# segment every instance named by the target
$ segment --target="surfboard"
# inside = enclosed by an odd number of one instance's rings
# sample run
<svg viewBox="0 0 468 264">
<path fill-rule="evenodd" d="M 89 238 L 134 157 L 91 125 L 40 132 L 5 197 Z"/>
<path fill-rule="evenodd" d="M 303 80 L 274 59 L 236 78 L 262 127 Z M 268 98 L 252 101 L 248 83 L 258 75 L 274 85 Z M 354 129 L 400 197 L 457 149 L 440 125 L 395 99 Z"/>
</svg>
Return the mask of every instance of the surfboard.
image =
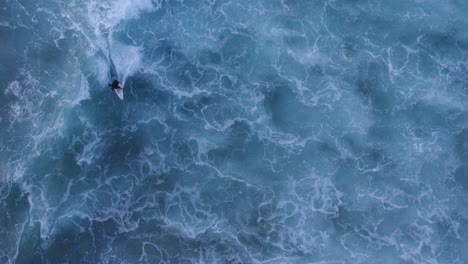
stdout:
<svg viewBox="0 0 468 264">
<path fill-rule="evenodd" d="M 123 100 L 124 98 L 123 92 L 123 88 L 115 88 L 117 89 L 113 89 L 116 93 L 119 98 L 119 99 Z M 112 76 L 111 81 L 112 79 L 112 83 L 113 82 L 117 80 L 117 77 L 116 76 Z"/>
<path fill-rule="evenodd" d="M 124 99 L 123 90 L 122 88 L 116 88 L 118 89 L 114 89 L 114 90 L 119 98 L 122 100 Z"/>
<path fill-rule="evenodd" d="M 118 80 L 117 76 L 117 72 L 114 64 L 112 60 L 112 59 L 109 58 L 110 62 L 110 73 L 112 81 L 117 80 Z M 114 89 L 114 90 L 119 98 L 122 100 L 124 99 L 123 90 L 123 88 L 117 88 L 119 89 Z"/>
</svg>

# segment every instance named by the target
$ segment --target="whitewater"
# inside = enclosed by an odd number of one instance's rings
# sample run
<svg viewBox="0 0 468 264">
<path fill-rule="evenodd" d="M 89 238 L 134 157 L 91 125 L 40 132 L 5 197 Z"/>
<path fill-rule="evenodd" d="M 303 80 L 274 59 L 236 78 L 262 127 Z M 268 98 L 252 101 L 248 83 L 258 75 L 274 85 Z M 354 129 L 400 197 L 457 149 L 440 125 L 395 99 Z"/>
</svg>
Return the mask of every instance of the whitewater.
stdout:
<svg viewBox="0 0 468 264">
<path fill-rule="evenodd" d="M 468 1 L 456 0 L 27 0 L 1 0 L 0 9 L 0 264 L 27 263 L 304 263 L 336 264 L 355 263 L 395 263 L 468 264 Z M 126 98 L 122 102 L 108 86 L 113 63 Z"/>
</svg>

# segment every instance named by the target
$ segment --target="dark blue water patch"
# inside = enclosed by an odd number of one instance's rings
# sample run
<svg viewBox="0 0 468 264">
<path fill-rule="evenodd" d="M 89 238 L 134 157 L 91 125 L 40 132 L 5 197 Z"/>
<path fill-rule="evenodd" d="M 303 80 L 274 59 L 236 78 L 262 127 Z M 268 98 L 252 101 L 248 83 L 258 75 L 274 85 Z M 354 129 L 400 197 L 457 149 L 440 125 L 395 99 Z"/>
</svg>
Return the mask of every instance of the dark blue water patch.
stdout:
<svg viewBox="0 0 468 264">
<path fill-rule="evenodd" d="M 180 61 L 187 61 L 186 56 L 177 48 L 177 44 L 173 41 L 168 40 L 166 39 L 162 39 L 157 42 L 155 46 L 151 49 L 146 49 L 146 57 L 153 61 L 160 61 L 160 66 L 171 67 L 173 63 L 176 64 Z"/>
<path fill-rule="evenodd" d="M 461 132 L 456 135 L 455 142 L 455 152 L 460 161 L 464 164 L 468 161 L 468 128 L 464 128 Z"/>
<path fill-rule="evenodd" d="M 226 133 L 229 139 L 230 143 L 233 147 L 242 147 L 246 145 L 245 143 L 253 134 L 254 133 L 248 123 L 240 121 L 236 121 L 227 129 Z"/>
<path fill-rule="evenodd" d="M 427 160 L 422 164 L 418 174 L 421 178 L 420 182 L 428 184 L 435 184 L 441 188 L 434 189 L 434 194 L 438 197 L 443 197 L 446 193 L 450 193 L 452 191 L 448 187 L 446 183 L 447 180 L 451 180 L 452 175 L 450 175 L 450 171 L 446 167 L 447 165 L 443 163 L 436 163 L 430 160 Z"/>
<path fill-rule="evenodd" d="M 418 66 L 417 70 L 420 71 L 423 76 L 436 76 L 439 72 L 439 67 L 438 63 L 433 60 L 433 54 L 428 52 L 419 52 L 418 55 Z"/>
<path fill-rule="evenodd" d="M 361 156 L 366 152 L 367 144 L 367 138 L 365 138 L 362 134 L 354 133 L 347 133 L 340 137 L 339 139 L 340 145 L 351 153 L 352 156 L 357 156 L 357 157 Z"/>
<path fill-rule="evenodd" d="M 356 177 L 363 177 L 364 179 L 370 177 L 375 184 L 382 181 L 391 181 L 386 177 L 391 177 L 395 162 L 394 158 L 388 155 L 383 148 L 376 146 L 372 143 L 369 142 L 368 138 L 361 137 L 362 142 L 356 141 L 356 138 L 346 135 L 339 140 L 342 153 L 347 153 L 344 157 L 342 156 L 337 159 L 340 165 L 352 171 L 356 174 Z"/>
<path fill-rule="evenodd" d="M 342 206 L 338 207 L 338 214 L 335 216 L 330 217 L 330 220 L 334 227 L 338 235 L 353 231 L 353 223 L 359 223 L 356 218 L 362 217 L 358 214 L 360 213 L 355 213 L 346 209 Z"/>
<path fill-rule="evenodd" d="M 220 77 L 220 81 L 219 82 L 220 88 L 226 89 L 229 90 L 235 90 L 235 88 L 239 87 L 239 85 L 238 81 L 233 78 L 232 78 L 228 76 L 224 75 Z"/>
<path fill-rule="evenodd" d="M 280 68 L 279 72 L 280 71 L 283 76 L 290 76 L 291 80 L 293 78 L 295 78 L 298 80 L 306 80 L 307 78 L 307 69 L 304 65 L 304 64 L 298 61 L 292 55 L 285 53 L 284 53 L 279 56 L 278 63 Z"/>
<path fill-rule="evenodd" d="M 271 0 L 273 1 L 266 0 L 262 0 L 261 2 L 261 6 L 266 9 L 269 10 L 276 11 L 285 10 L 286 8 L 284 4 L 283 5 L 284 1 L 278 0 Z M 302 1 L 296 1 L 298 2 L 293 2 L 295 3 L 299 3 Z"/>
<path fill-rule="evenodd" d="M 393 263 L 399 260 L 400 248 L 394 246 L 390 240 L 401 238 L 393 236 L 399 229 L 408 227 L 412 224 L 411 221 L 402 221 L 405 217 L 412 216 L 409 209 L 405 209 L 394 211 L 386 211 L 378 207 L 368 208 L 369 212 L 348 211 L 341 207 L 337 217 L 332 217 L 330 220 L 335 227 L 336 235 L 342 238 L 340 247 L 346 247 L 354 253 L 359 252 L 365 254 L 369 254 L 374 257 L 381 256 L 385 256 L 382 261 L 385 263 Z M 350 255 L 346 254 L 348 258 L 355 259 L 357 255 Z M 377 226 L 372 225 L 375 220 L 381 223 Z"/>
<path fill-rule="evenodd" d="M 80 263 L 94 263 L 103 258 L 102 254 L 108 250 L 108 242 L 106 238 L 116 236 L 117 230 L 116 223 L 112 219 L 101 221 L 92 220 L 85 218 L 81 219 L 77 218 L 68 219 L 64 218 L 60 223 L 57 223 L 55 236 L 45 241 L 38 241 L 42 246 L 37 254 L 42 257 L 44 262 L 52 261 L 57 262 L 65 262 L 71 259 L 80 261 Z"/>
<path fill-rule="evenodd" d="M 184 102 L 181 107 L 177 107 L 177 113 L 181 113 L 185 120 L 183 125 L 173 125 L 176 127 L 184 127 L 191 123 L 191 126 L 198 130 L 203 131 L 207 125 L 215 127 L 218 129 L 223 129 L 230 123 L 240 117 L 247 116 L 247 109 L 243 108 L 241 104 L 237 103 L 238 97 L 240 95 L 232 94 L 230 90 L 226 90 L 223 94 L 216 92 L 208 95 L 204 93 L 191 99 L 184 100 Z M 190 120 L 192 122 L 185 123 Z"/>
<path fill-rule="evenodd" d="M 255 62 L 255 67 L 246 75 L 233 75 L 240 84 L 245 84 L 249 87 L 258 87 L 262 91 L 277 83 L 281 81 L 276 69 L 273 64 L 273 59 L 271 54 L 259 52 L 257 59 Z M 232 72 L 228 72 L 230 76 L 233 76 Z M 233 87 L 234 88 L 239 87 L 241 85 Z"/>
<path fill-rule="evenodd" d="M 437 232 L 447 243 L 447 247 L 454 246 L 459 250 L 461 245 L 460 246 L 459 240 L 467 237 L 466 232 L 468 229 L 468 219 L 462 216 L 455 210 L 453 210 L 447 215 L 443 218 L 436 221 L 435 226 Z"/>
<path fill-rule="evenodd" d="M 468 166 L 466 165 L 460 165 L 455 171 L 453 176 L 454 176 L 455 181 L 463 187 L 463 188 L 468 189 Z"/>
<path fill-rule="evenodd" d="M 162 106 L 157 108 L 167 109 L 165 108 L 174 102 L 173 94 L 171 90 L 166 90 L 162 89 L 161 85 L 161 81 L 165 80 L 157 80 L 147 75 L 143 74 L 128 78 L 124 88 L 124 92 L 127 99 L 127 96 L 132 101 L 132 109 L 141 104 L 145 105 L 143 113 L 151 113 L 156 112 L 155 106 Z M 135 110 L 135 114 L 140 112 Z"/>
<path fill-rule="evenodd" d="M 339 159 L 332 164 L 336 167 L 330 167 L 324 172 L 328 172 L 332 168 L 336 168 L 333 172 L 333 176 L 335 187 L 342 192 L 351 196 L 356 195 L 356 187 L 362 185 L 366 186 L 372 182 L 374 175 L 367 173 L 362 173 L 362 171 L 358 169 L 358 160 L 352 157 L 345 157 Z M 343 199 L 347 199 L 345 196 Z"/>
<path fill-rule="evenodd" d="M 388 83 L 388 66 L 381 62 L 373 61 L 363 61 L 358 64 L 358 70 L 354 85 L 357 93 L 362 99 L 365 104 L 372 106 L 372 110 L 377 114 L 381 113 L 384 114 L 388 114 L 392 110 L 394 103 L 392 99 L 393 95 Z"/>
<path fill-rule="evenodd" d="M 101 162 L 101 158 L 97 158 L 90 164 L 86 164 L 82 171 L 82 176 L 76 181 L 74 183 L 71 187 L 71 194 L 78 195 L 84 193 L 88 189 L 93 189 L 97 187 L 97 183 L 102 176 L 105 175 L 105 165 Z"/>
<path fill-rule="evenodd" d="M 71 146 L 72 140 L 73 142 L 74 137 L 77 137 L 81 135 L 85 132 L 85 127 L 81 120 L 80 119 L 80 112 L 73 108 L 69 109 L 65 109 L 63 114 L 64 116 L 64 122 L 65 122 L 63 131 L 64 136 Z"/>
<path fill-rule="evenodd" d="M 48 202 L 51 205 L 55 206 L 59 204 L 67 191 L 70 180 L 76 178 L 80 172 L 80 168 L 76 163 L 73 153 L 68 153 L 62 158 L 51 158 L 50 155 L 45 154 L 34 159 L 31 163 L 30 170 L 26 170 L 26 174 L 28 175 L 28 182 L 33 186 L 39 187 L 39 189 L 34 189 L 35 192 L 40 192 Z M 36 182 L 41 182 L 37 186 Z"/>
<path fill-rule="evenodd" d="M 307 25 L 307 21 L 305 18 L 301 17 L 296 14 L 292 15 L 293 14 L 278 14 L 269 19 L 267 25 L 268 29 L 272 31 L 274 30 L 279 32 L 282 42 L 287 45 L 285 46 L 294 50 L 305 50 L 308 48 L 308 44 L 312 42 L 313 32 Z M 273 39 L 275 37 L 270 37 Z"/>
<path fill-rule="evenodd" d="M 8 154 L 10 158 L 14 159 L 19 158 L 22 154 L 16 151 L 12 151 L 18 146 L 23 146 L 27 145 L 29 140 L 25 137 L 24 137 L 22 133 L 25 133 L 30 130 L 31 121 L 25 121 L 21 122 L 6 122 L 7 127 L 2 132 L 2 136 L 11 140 L 4 143 L 5 150 Z"/>
<path fill-rule="evenodd" d="M 26 55 L 28 56 L 28 64 L 34 69 L 44 69 L 44 74 L 37 74 L 41 76 L 41 85 L 48 86 L 52 86 L 52 84 L 57 84 L 57 80 L 63 80 L 69 77 L 63 70 L 66 69 L 74 68 L 73 60 L 70 60 L 70 54 L 68 50 L 64 50 L 59 48 L 53 43 L 36 43 L 37 47 L 29 49 Z M 52 77 L 52 80 L 48 79 Z"/>
<path fill-rule="evenodd" d="M 417 43 L 417 38 L 421 35 L 422 31 L 419 27 L 410 25 L 411 24 L 404 24 L 402 30 L 400 30 L 396 31 L 398 35 L 395 40 L 397 42 L 407 46 L 411 46 Z"/>
<path fill-rule="evenodd" d="M 302 151 L 300 156 L 312 167 L 316 169 L 318 173 L 324 173 L 326 172 L 335 165 L 341 154 L 334 143 L 327 140 L 315 141 L 310 140 L 306 143 Z"/>
<path fill-rule="evenodd" d="M 389 129 L 389 125 L 387 123 L 383 122 L 382 123 L 378 123 L 372 126 L 368 129 L 368 140 L 372 140 L 373 142 L 389 144 L 395 143 L 396 139 L 397 140 L 398 136 L 395 131 Z"/>
<path fill-rule="evenodd" d="M 25 229 L 22 236 L 21 236 L 19 245 L 17 259 L 15 260 L 19 263 L 42 263 L 47 262 L 42 255 L 40 232 L 40 223 L 36 222 L 31 225 L 25 225 Z"/>
<path fill-rule="evenodd" d="M 443 53 L 445 57 L 449 56 L 455 58 L 462 55 L 462 54 L 457 45 L 458 38 L 456 36 L 456 32 L 426 32 L 419 42 L 421 47 L 422 47 L 426 50 L 431 51 L 435 53 Z"/>
<path fill-rule="evenodd" d="M 139 261 L 143 253 L 141 244 L 140 239 L 123 236 L 118 236 L 113 242 L 113 247 L 118 249 L 120 250 L 113 255 L 120 259 L 124 259 L 129 262 L 131 263 L 135 263 Z M 168 242 L 171 243 L 171 241 Z M 190 248 L 192 247 L 187 247 Z"/>
<path fill-rule="evenodd" d="M 61 166 L 61 173 L 68 178 L 75 178 L 81 172 L 81 168 L 77 163 L 76 152 L 73 150 L 69 150 L 65 152 L 64 151 L 63 157 L 61 161 L 60 168 Z"/>
<path fill-rule="evenodd" d="M 185 101 L 179 109 L 178 109 L 188 117 L 194 117 L 199 118 L 203 116 L 204 114 L 202 110 L 211 105 L 215 104 L 217 101 L 217 97 L 216 95 L 212 96 L 202 96 L 199 98 L 194 99 L 196 100 L 189 100 Z"/>
<path fill-rule="evenodd" d="M 448 129 L 453 125 L 449 121 L 445 112 L 440 110 L 435 106 L 428 105 L 422 102 L 420 103 L 416 103 L 410 107 L 405 111 L 404 116 L 411 118 L 411 123 L 412 127 L 425 129 L 427 131 L 434 131 Z"/>
<path fill-rule="evenodd" d="M 223 171 L 234 173 L 239 177 L 258 184 L 264 184 L 264 182 L 268 182 L 272 183 L 284 180 L 284 175 L 289 174 L 294 175 L 303 169 L 304 164 L 293 155 L 287 152 L 285 148 L 261 139 L 248 123 L 244 121 L 236 121 L 226 129 L 223 133 L 224 140 L 222 145 L 208 151 L 207 155 L 207 159 Z M 284 166 L 281 164 L 289 164 L 289 166 Z"/>
<path fill-rule="evenodd" d="M 302 33 L 304 30 L 304 25 L 302 20 L 296 16 L 290 15 L 278 15 L 273 18 L 273 22 L 278 24 L 279 28 L 283 28 L 288 30 L 292 32 Z"/>
<path fill-rule="evenodd" d="M 223 167 L 225 166 L 228 168 L 232 166 L 234 167 L 236 172 L 246 176 L 243 177 L 256 176 L 256 180 L 260 180 L 265 177 L 272 180 L 280 175 L 274 177 L 274 173 L 266 173 L 268 164 L 266 160 L 264 160 L 265 156 L 265 152 L 268 148 L 265 143 L 259 140 L 256 136 L 252 134 L 250 127 L 246 124 L 242 122 L 236 122 L 231 126 L 229 127 L 225 136 L 229 139 L 227 143 L 224 147 L 213 150 L 208 153 L 215 163 Z"/>
<path fill-rule="evenodd" d="M 205 71 L 201 68 L 189 62 L 184 59 L 184 61 L 177 61 L 168 68 L 167 80 L 174 84 L 177 88 L 190 91 L 194 89 L 197 85 L 200 79 L 203 79 Z"/>
<path fill-rule="evenodd" d="M 32 1 L 23 1 L 23 3 L 16 1 L 3 1 L 0 4 L 0 17 L 2 20 L 2 22 L 8 22 L 9 25 L 15 28 L 31 28 L 35 26 L 35 20 L 32 15 L 37 8 L 36 3 Z"/>
<path fill-rule="evenodd" d="M 3 92 L 4 90 L 11 81 L 15 80 L 15 76 L 19 74 L 18 70 L 22 65 L 23 61 L 19 55 L 23 53 L 31 39 L 31 31 L 27 29 L 23 28 L 16 28 L 16 29 L 5 27 L 0 27 L 0 38 L 2 39 L 2 43 L 0 45 L 0 57 L 2 61 L 0 65 L 0 81 L 1 87 L 0 99 L 2 102 L 6 102 L 5 94 Z"/>
<path fill-rule="evenodd" d="M 0 195 L 5 198 L 3 199 L 1 204 L 2 210 L 1 218 L 2 226 L 7 227 L 6 230 L 14 230 L 15 226 L 24 223 L 28 218 L 28 210 L 30 209 L 30 205 L 28 199 L 29 193 L 25 193 L 18 184 L 12 184 L 9 186 L 5 186 L 0 189 L 1 191 Z M 5 247 L 8 245 L 4 245 Z"/>
<path fill-rule="evenodd" d="M 171 193 L 174 192 L 175 188 L 177 184 L 181 179 L 180 179 L 183 172 L 176 169 L 172 169 L 166 172 L 159 174 L 150 173 L 141 175 L 143 177 L 135 189 L 135 193 L 140 194 L 163 192 Z M 165 205 L 166 207 L 166 202 L 162 202 L 162 200 L 156 200 L 155 207 L 160 206 L 163 211 Z"/>
<path fill-rule="evenodd" d="M 459 39 L 456 43 L 455 43 L 457 47 L 463 51 L 464 52 L 468 52 L 468 39 L 467 37 Z M 465 68 L 467 66 L 461 66 Z"/>
<path fill-rule="evenodd" d="M 197 153 L 191 148 L 189 143 L 184 140 L 182 141 L 176 141 L 171 144 L 171 149 L 174 153 L 174 159 L 173 161 L 175 166 L 180 167 L 185 167 L 189 164 L 191 164 L 195 157 Z"/>
<path fill-rule="evenodd" d="M 290 133 L 304 136 L 313 131 L 313 127 L 317 127 L 322 119 L 324 119 L 323 115 L 318 115 L 321 111 L 320 108 L 313 108 L 306 106 L 297 100 L 297 98 L 288 86 L 280 85 L 273 88 L 265 94 L 264 104 L 266 108 L 271 116 L 271 120 L 274 125 L 283 131 Z"/>
<path fill-rule="evenodd" d="M 54 167 L 52 169 L 50 165 L 55 164 L 56 159 L 55 159 L 47 154 L 45 155 L 41 155 L 35 158 L 30 165 L 29 170 L 27 173 L 32 175 L 33 176 L 42 178 L 48 172 L 53 171 Z M 32 177 L 29 178 L 32 180 Z"/>
<path fill-rule="evenodd" d="M 63 171 L 55 170 L 51 172 L 47 172 L 47 176 L 45 174 L 41 181 L 41 187 L 46 190 L 43 195 L 48 202 L 50 206 L 56 206 L 60 203 L 64 196 L 67 191 L 67 189 L 70 179 L 61 172 Z"/>
<path fill-rule="evenodd" d="M 210 206 L 210 211 L 220 215 L 225 215 L 226 218 L 234 228 L 241 229 L 244 224 L 251 224 L 255 225 L 256 219 L 251 219 L 251 217 L 255 217 L 256 213 L 256 205 L 262 201 L 264 195 L 261 191 L 256 189 L 257 188 L 247 186 L 243 183 L 234 179 L 224 178 L 219 179 L 214 179 L 206 182 L 201 189 L 201 202 Z M 237 208 L 237 207 L 249 213 L 236 215 L 237 211 L 233 209 Z M 238 196 L 239 193 L 243 195 Z"/>
<path fill-rule="evenodd" d="M 250 252 L 260 258 L 272 257 L 280 255 L 284 251 L 273 244 L 275 241 L 279 242 L 280 237 L 275 237 L 275 233 L 281 231 L 281 227 L 282 216 L 278 214 L 277 203 L 268 201 L 273 197 L 264 194 L 259 190 L 247 187 L 242 183 L 226 179 L 211 181 L 204 186 L 203 197 L 203 201 L 207 204 L 212 204 L 211 209 L 219 215 L 223 215 L 225 219 L 229 220 L 229 225 L 233 227 L 236 233 L 236 236 L 241 245 L 248 247 Z M 240 214 L 234 213 L 240 210 L 245 213 Z M 301 254 L 298 251 L 294 254 Z"/>
<path fill-rule="evenodd" d="M 100 97 L 95 93 L 96 99 L 90 101 L 86 100 L 81 102 L 80 115 L 86 116 L 86 121 L 91 123 L 92 127 L 93 126 L 101 129 L 108 130 L 103 128 L 105 128 L 112 124 L 114 127 L 122 129 L 125 124 L 125 120 L 123 118 L 123 114 L 125 110 L 125 106 L 117 101 L 116 98 L 115 92 L 111 92 L 109 88 L 106 89 L 109 89 L 107 93 Z"/>
<path fill-rule="evenodd" d="M 238 70 L 242 70 L 242 73 L 248 72 L 252 66 L 252 63 L 255 59 L 257 51 L 257 45 L 255 41 L 255 38 L 253 33 L 243 29 L 238 29 L 236 30 L 226 30 L 219 35 L 219 40 L 222 44 L 222 47 L 220 51 L 223 61 L 227 67 L 232 67 Z"/>
<path fill-rule="evenodd" d="M 131 160 L 138 157 L 143 150 L 149 136 L 145 130 L 141 129 L 134 132 L 127 132 L 123 133 L 118 131 L 109 135 L 105 140 L 105 144 L 103 152 L 103 156 L 105 157 L 105 160 L 112 161 L 111 164 L 125 164 L 127 160 Z"/>
<path fill-rule="evenodd" d="M 203 50 L 199 52 L 198 61 L 199 61 L 201 65 L 208 65 L 212 64 L 213 65 L 217 65 L 221 64 L 221 54 L 217 52 L 210 50 Z"/>
<path fill-rule="evenodd" d="M 442 247 L 438 253 L 437 259 L 441 262 L 451 263 L 455 263 L 459 262 L 460 258 L 465 259 L 468 257 L 468 254 L 467 254 L 463 244 L 460 239 L 450 239 L 450 241 L 447 241 L 447 245 L 442 246 Z"/>
<path fill-rule="evenodd" d="M 352 58 L 358 55 L 363 49 L 363 45 L 362 40 L 352 35 L 348 35 L 343 37 L 341 44 L 341 49 L 343 53 L 346 58 Z"/>
<path fill-rule="evenodd" d="M 13 256 L 16 251 L 16 245 L 20 239 L 19 234 L 15 230 L 21 230 L 22 226 L 28 221 L 30 206 L 28 199 L 30 194 L 23 191 L 19 185 L 15 183 L 7 185 L 5 182 L 0 182 L 2 185 L 0 189 L 0 196 L 2 200 L 0 204 L 0 224 L 3 228 L 0 232 L 0 257 L 4 263 L 8 263 L 9 257 Z M 22 238 L 27 242 L 27 237 Z"/>
<path fill-rule="evenodd" d="M 449 69 L 445 68 L 441 70 L 441 75 L 450 80 L 450 81 L 447 82 L 447 87 L 452 91 L 456 91 L 463 96 L 467 94 L 468 94 L 467 86 L 468 84 L 468 69 L 466 66 L 462 65 L 456 69 Z"/>
<path fill-rule="evenodd" d="M 386 38 L 390 36 L 389 32 L 393 32 L 395 28 L 399 28 L 398 24 L 401 23 L 398 19 L 393 20 L 388 16 L 382 16 L 372 10 L 365 8 L 353 8 L 349 6 L 345 6 L 336 8 L 328 6 L 326 9 L 327 14 L 326 19 L 327 19 L 326 24 L 330 31 L 335 34 L 339 32 L 343 32 L 352 33 L 356 35 L 360 35 L 365 34 L 372 38 L 372 39 L 375 44 L 388 43 Z M 346 3 L 347 5 L 351 3 Z"/>
<path fill-rule="evenodd" d="M 202 68 L 197 69 L 199 70 L 200 75 L 194 84 L 198 87 L 207 88 L 211 88 L 211 87 L 215 88 L 220 85 L 219 84 L 220 74 L 216 69 L 213 69 L 206 67 Z"/>
</svg>

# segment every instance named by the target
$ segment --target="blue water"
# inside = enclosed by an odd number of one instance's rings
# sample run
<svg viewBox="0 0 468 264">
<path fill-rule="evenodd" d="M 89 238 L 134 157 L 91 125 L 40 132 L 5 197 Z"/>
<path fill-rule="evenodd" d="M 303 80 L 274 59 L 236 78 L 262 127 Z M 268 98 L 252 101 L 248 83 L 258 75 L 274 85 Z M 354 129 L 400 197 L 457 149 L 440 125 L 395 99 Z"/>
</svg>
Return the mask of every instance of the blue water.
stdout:
<svg viewBox="0 0 468 264">
<path fill-rule="evenodd" d="M 459 0 L 350 0 L 33 0 L 1 0 L 0 11 L 0 263 L 322 263 L 468 263 L 468 2 Z M 125 100 L 121 102 L 108 86 L 112 61 L 124 88 Z"/>
</svg>

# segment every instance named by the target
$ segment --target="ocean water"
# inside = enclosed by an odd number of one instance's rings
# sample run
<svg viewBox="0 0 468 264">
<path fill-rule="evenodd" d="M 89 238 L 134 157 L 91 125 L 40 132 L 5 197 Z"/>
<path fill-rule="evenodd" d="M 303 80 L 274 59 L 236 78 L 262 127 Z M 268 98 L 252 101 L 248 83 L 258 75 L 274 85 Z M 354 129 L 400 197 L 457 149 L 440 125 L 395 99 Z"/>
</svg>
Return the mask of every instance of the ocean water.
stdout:
<svg viewBox="0 0 468 264">
<path fill-rule="evenodd" d="M 455 0 L 17 0 L 0 1 L 0 264 L 13 263 L 318 263 L 325 264 L 356 263 L 468 263 L 468 1 Z M 124 87 L 125 100 L 121 102 L 108 86 L 112 62 Z"/>
</svg>

